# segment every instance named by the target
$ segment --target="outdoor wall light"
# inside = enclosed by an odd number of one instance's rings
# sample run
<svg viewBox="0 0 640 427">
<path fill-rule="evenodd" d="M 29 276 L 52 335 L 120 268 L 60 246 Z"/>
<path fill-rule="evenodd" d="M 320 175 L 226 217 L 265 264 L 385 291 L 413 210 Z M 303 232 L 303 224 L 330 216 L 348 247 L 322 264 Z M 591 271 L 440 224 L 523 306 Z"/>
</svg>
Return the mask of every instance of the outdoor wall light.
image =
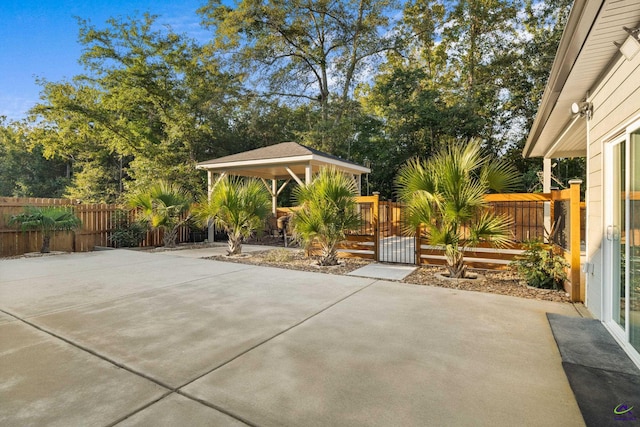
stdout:
<svg viewBox="0 0 640 427">
<path fill-rule="evenodd" d="M 613 42 L 626 59 L 630 61 L 640 52 L 640 28 L 634 28 L 622 27 L 629 35 L 625 41 L 621 44 L 617 42 Z"/>
<path fill-rule="evenodd" d="M 582 117 L 587 117 L 587 119 L 591 119 L 592 108 L 592 104 L 588 102 L 574 102 L 571 106 L 571 111 L 574 115 L 578 114 Z"/>
</svg>

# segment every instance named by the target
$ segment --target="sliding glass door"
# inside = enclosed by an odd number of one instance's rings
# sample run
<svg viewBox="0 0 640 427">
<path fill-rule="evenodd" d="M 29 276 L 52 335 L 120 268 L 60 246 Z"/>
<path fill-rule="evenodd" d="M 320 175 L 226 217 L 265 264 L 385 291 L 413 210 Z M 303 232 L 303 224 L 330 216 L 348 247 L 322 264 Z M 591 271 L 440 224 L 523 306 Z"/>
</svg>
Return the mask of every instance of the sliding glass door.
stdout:
<svg viewBox="0 0 640 427">
<path fill-rule="evenodd" d="M 640 354 L 640 122 L 617 140 L 608 145 L 607 150 L 605 184 L 606 258 L 605 256 L 606 272 L 604 290 L 607 294 L 605 312 L 605 318 L 614 325 L 614 330 L 620 339 L 630 344 Z"/>
<path fill-rule="evenodd" d="M 628 268 L 625 304 L 628 334 L 631 345 L 640 353 L 640 128 L 628 133 L 629 150 L 630 154 L 630 190 L 628 193 L 628 244 L 629 256 L 627 262 L 627 268 Z"/>
</svg>

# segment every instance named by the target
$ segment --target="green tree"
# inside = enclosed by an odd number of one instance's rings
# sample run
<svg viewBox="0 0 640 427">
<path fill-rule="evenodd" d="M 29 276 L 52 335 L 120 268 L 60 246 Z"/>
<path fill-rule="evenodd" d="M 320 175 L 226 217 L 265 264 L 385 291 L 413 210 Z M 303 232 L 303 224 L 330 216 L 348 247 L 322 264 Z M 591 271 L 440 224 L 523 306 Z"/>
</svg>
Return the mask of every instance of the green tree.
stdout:
<svg viewBox="0 0 640 427">
<path fill-rule="evenodd" d="M 81 220 L 74 214 L 73 209 L 55 206 L 39 207 L 28 206 L 24 208 L 23 212 L 16 215 L 11 216 L 8 223 L 10 225 L 19 225 L 23 232 L 30 230 L 36 230 L 41 232 L 43 236 L 43 241 L 40 253 L 50 253 L 50 242 L 55 232 L 75 230 L 81 226 Z"/>
<path fill-rule="evenodd" d="M 71 159 L 74 169 L 74 192 L 87 191 L 83 199 L 101 198 L 112 201 L 123 191 L 147 187 L 159 178 L 176 182 L 191 191 L 203 186 L 203 177 L 193 168 L 198 161 L 227 154 L 232 151 L 233 141 L 229 134 L 228 120 L 235 99 L 237 83 L 235 77 L 221 72 L 217 62 L 210 52 L 192 39 L 166 28 L 157 29 L 156 16 L 146 15 L 141 19 L 109 19 L 105 28 L 99 29 L 80 19 L 80 41 L 84 51 L 80 59 L 86 74 L 74 78 L 72 82 L 43 82 L 43 101 L 32 109 L 32 118 L 41 131 L 47 154 Z M 92 181 L 104 184 L 89 186 Z"/>
<path fill-rule="evenodd" d="M 203 16 L 203 23 L 215 30 L 214 48 L 236 53 L 233 58 L 237 66 L 251 72 L 251 77 L 256 80 L 253 89 L 264 88 L 267 95 L 291 97 L 319 103 L 325 120 L 329 118 L 328 104 L 331 96 L 343 103 L 349 99 L 354 84 L 358 79 L 362 70 L 380 53 L 394 46 L 395 38 L 382 35 L 387 33 L 391 11 L 396 7 L 392 0 L 355 0 L 335 2 L 297 0 L 264 2 L 257 0 L 241 0 L 235 8 L 222 4 L 217 0 L 211 0 L 198 11 Z"/>
<path fill-rule="evenodd" d="M 33 138 L 29 128 L 22 123 L 13 122 L 6 124 L 0 117 L 0 195 L 18 197 L 43 197 L 56 198 L 62 196 L 66 186 L 70 181 L 67 175 L 67 164 L 62 158 L 45 158 L 43 154 L 44 150 L 42 144 L 37 139 Z"/>
<path fill-rule="evenodd" d="M 372 149 L 367 155 L 372 164 L 372 180 L 376 185 L 375 189 L 388 198 L 393 196 L 393 180 L 400 168 L 408 159 L 421 155 L 427 156 L 440 150 L 440 141 L 446 137 L 468 138 L 474 132 L 470 130 L 467 122 L 469 115 L 462 111 L 460 105 L 448 106 L 441 95 L 442 89 L 436 89 L 434 83 L 430 82 L 427 72 L 414 64 L 396 65 L 392 66 L 387 64 L 375 78 L 371 87 L 362 87 L 358 94 L 365 111 L 378 121 L 380 129 L 369 144 Z"/>
<path fill-rule="evenodd" d="M 230 133 L 235 142 L 233 146 L 234 153 L 267 146 L 288 141 L 298 141 L 298 135 L 305 132 L 308 128 L 305 111 L 300 108 L 290 107 L 277 100 L 271 100 L 260 97 L 246 97 L 238 102 L 232 113 L 230 121 Z"/>
<path fill-rule="evenodd" d="M 509 229 L 510 221 L 506 216 L 497 215 L 487 209 L 485 194 L 490 191 L 504 192 L 516 187 L 518 183 L 518 176 L 514 168 L 505 163 L 483 154 L 482 146 L 479 140 L 471 140 L 465 143 L 452 141 L 438 153 L 427 160 L 412 159 L 401 170 L 396 181 L 399 198 L 407 205 L 407 231 L 413 233 L 420 226 L 432 245 L 443 247 L 450 276 L 454 278 L 465 278 L 466 267 L 464 260 L 464 253 L 467 248 L 482 242 L 488 242 L 499 247 L 510 243 Z"/>
<path fill-rule="evenodd" d="M 403 15 L 396 29 L 402 41 L 397 49 L 387 52 L 386 60 L 370 83 L 363 85 L 356 91 L 366 113 L 371 114 L 383 124 L 383 134 L 388 143 L 380 145 L 390 150 L 384 153 L 384 165 L 395 175 L 403 163 L 415 156 L 428 156 L 439 151 L 441 140 L 448 138 L 468 139 L 474 137 L 482 137 L 493 152 L 499 152 L 503 142 L 496 138 L 494 119 L 503 101 L 502 66 L 505 57 L 511 53 L 513 47 L 504 41 L 514 36 L 516 2 L 509 0 L 486 1 L 466 0 L 455 1 L 411 0 L 404 4 Z M 391 183 L 392 179 L 382 180 L 382 193 L 388 192 L 383 183 Z"/>
<path fill-rule="evenodd" d="M 140 210 L 139 219 L 155 228 L 163 229 L 163 242 L 165 247 L 175 247 L 178 233 L 180 227 L 189 223 L 191 216 L 190 210 L 193 203 L 192 196 L 185 190 L 177 184 L 162 180 L 144 189 L 140 189 L 129 197 L 129 206 Z"/>
<path fill-rule="evenodd" d="M 240 255 L 242 250 L 242 241 L 264 226 L 264 222 L 271 211 L 271 197 L 261 181 L 254 179 L 245 179 L 225 177 L 217 183 L 210 195 L 209 200 L 201 202 L 197 214 L 201 222 L 206 223 L 212 221 L 218 226 L 224 229 L 228 236 L 228 255 Z"/>
<path fill-rule="evenodd" d="M 297 187 L 294 191 L 294 197 L 299 207 L 294 214 L 292 221 L 294 232 L 304 243 L 308 249 L 314 242 L 320 244 L 321 252 L 319 264 L 324 266 L 337 264 L 337 244 L 345 240 L 346 231 L 360 227 L 361 219 L 356 209 L 356 200 L 357 188 L 353 179 L 340 171 L 333 168 L 323 168 L 309 185 Z"/>
<path fill-rule="evenodd" d="M 285 100 L 292 105 L 300 107 L 303 129 L 298 131 L 298 140 L 309 146 L 337 155 L 348 150 L 348 143 L 357 133 L 349 116 L 353 112 L 352 93 L 357 83 L 367 80 L 370 72 L 382 58 L 382 53 L 394 48 L 398 42 L 395 33 L 390 31 L 397 7 L 396 0 L 355 0 L 328 2 L 323 0 L 262 2 L 257 0 L 244 0 L 231 7 L 216 0 L 211 0 L 200 11 L 204 24 L 216 31 L 212 47 L 229 55 L 233 69 L 240 73 L 246 73 L 245 86 L 251 94 Z"/>
<path fill-rule="evenodd" d="M 117 149 L 118 130 L 109 116 L 109 112 L 102 104 L 103 92 L 98 88 L 79 82 L 65 82 L 55 83 L 42 80 L 41 103 L 36 104 L 30 111 L 30 117 L 33 123 L 29 136 L 43 146 L 43 154 L 46 159 L 62 159 L 70 166 L 71 180 L 65 191 L 65 196 L 91 203 L 113 203 L 123 194 L 124 181 L 128 179 L 127 170 L 130 158 Z"/>
</svg>

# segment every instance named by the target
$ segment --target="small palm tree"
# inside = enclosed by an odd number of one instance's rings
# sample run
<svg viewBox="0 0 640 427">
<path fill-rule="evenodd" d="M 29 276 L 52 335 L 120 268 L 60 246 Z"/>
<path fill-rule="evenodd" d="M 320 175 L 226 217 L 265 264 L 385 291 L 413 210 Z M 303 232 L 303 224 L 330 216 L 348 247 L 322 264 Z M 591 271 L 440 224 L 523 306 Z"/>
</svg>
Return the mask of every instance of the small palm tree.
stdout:
<svg viewBox="0 0 640 427">
<path fill-rule="evenodd" d="M 201 203 L 196 213 L 202 224 L 212 220 L 215 225 L 224 229 L 228 236 L 228 255 L 241 255 L 243 239 L 247 239 L 255 231 L 263 227 L 265 220 L 271 211 L 271 198 L 263 183 L 255 179 L 226 178 L 217 183 L 210 196 L 209 200 Z"/>
<path fill-rule="evenodd" d="M 465 278 L 466 267 L 464 260 L 465 249 L 481 242 L 488 242 L 497 247 L 504 247 L 511 241 L 509 229 L 511 221 L 507 216 L 497 215 L 487 209 L 487 203 L 484 196 L 490 191 L 503 192 L 515 189 L 519 182 L 517 171 L 511 166 L 502 161 L 483 155 L 480 140 L 472 139 L 465 144 L 457 141 L 449 141 L 446 147 L 427 161 L 416 159 L 410 160 L 400 171 L 396 180 L 398 198 L 407 205 L 407 232 L 412 233 L 420 226 L 431 244 L 443 247 L 450 276 L 454 278 Z"/>
<path fill-rule="evenodd" d="M 23 232 L 30 230 L 36 230 L 42 232 L 43 236 L 42 246 L 40 252 L 45 253 L 50 253 L 50 242 L 54 233 L 58 231 L 69 231 L 77 229 L 81 226 L 81 221 L 73 212 L 70 208 L 53 206 L 43 207 L 37 207 L 27 206 L 22 213 L 11 216 L 9 220 L 9 225 L 20 225 Z"/>
<path fill-rule="evenodd" d="M 334 168 L 323 168 L 310 185 L 297 187 L 293 194 L 300 209 L 295 212 L 292 221 L 294 232 L 303 242 L 307 248 L 314 243 L 318 243 L 321 248 L 320 265 L 334 265 L 338 263 L 336 246 L 346 238 L 345 231 L 359 227 L 361 223 L 361 219 L 356 209 L 356 202 L 357 186 L 352 178 Z"/>
<path fill-rule="evenodd" d="M 179 228 L 189 222 L 191 218 L 190 211 L 193 200 L 189 193 L 182 188 L 166 181 L 161 181 L 132 195 L 129 200 L 129 205 L 133 208 L 140 209 L 139 219 L 149 224 L 154 228 L 158 228 L 163 230 L 163 243 L 165 247 L 175 247 L 178 232 Z"/>
</svg>

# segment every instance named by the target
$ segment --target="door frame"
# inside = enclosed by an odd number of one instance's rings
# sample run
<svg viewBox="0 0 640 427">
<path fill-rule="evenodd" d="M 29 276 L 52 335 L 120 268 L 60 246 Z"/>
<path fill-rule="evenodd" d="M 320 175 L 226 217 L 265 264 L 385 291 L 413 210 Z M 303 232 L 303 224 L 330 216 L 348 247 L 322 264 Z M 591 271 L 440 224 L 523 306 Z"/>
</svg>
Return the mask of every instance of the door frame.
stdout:
<svg viewBox="0 0 640 427">
<path fill-rule="evenodd" d="M 624 157 L 625 161 L 625 167 L 624 186 L 625 190 L 624 203 L 624 210 L 625 214 L 624 223 L 625 230 L 617 230 L 621 234 L 626 234 L 629 213 L 627 192 L 629 180 L 628 167 L 629 158 L 628 154 L 629 148 L 627 131 L 604 144 L 604 161 L 603 180 L 605 200 L 603 200 L 604 209 L 603 246 L 604 253 L 603 260 L 603 320 L 608 326 L 613 335 L 620 341 L 628 341 L 627 324 L 629 318 L 627 312 L 629 304 L 625 304 L 625 325 L 624 329 L 613 319 L 614 289 L 614 275 L 619 271 L 613 268 L 614 248 L 616 240 L 608 239 L 609 228 L 614 222 L 614 207 L 615 187 L 614 182 L 618 166 L 614 164 L 614 148 L 624 143 L 625 147 Z M 625 267 L 625 300 L 628 300 L 627 293 L 628 269 Z M 628 239 L 625 241 L 625 253 L 628 253 Z"/>
<path fill-rule="evenodd" d="M 603 143 L 603 186 L 604 190 L 603 207 L 603 240 L 602 314 L 602 322 L 611 334 L 625 350 L 631 359 L 640 367 L 640 352 L 631 345 L 630 338 L 630 288 L 629 284 L 630 273 L 628 265 L 625 265 L 625 323 L 624 330 L 613 318 L 613 283 L 612 276 L 615 271 L 612 266 L 613 253 L 612 240 L 607 239 L 607 227 L 612 224 L 613 216 L 613 208 L 612 197 L 615 197 L 613 189 L 614 176 L 615 168 L 613 164 L 613 149 L 616 145 L 625 142 L 625 195 L 624 199 L 625 211 L 625 228 L 624 232 L 627 237 L 625 244 L 625 253 L 629 254 L 629 237 L 628 228 L 630 223 L 630 205 L 629 194 L 631 175 L 629 166 L 631 161 L 630 155 L 631 145 L 630 133 L 640 131 L 640 118 L 636 118 L 633 122 L 624 127 L 623 132 L 608 140 Z M 628 256 L 625 262 L 628 263 Z"/>
</svg>

